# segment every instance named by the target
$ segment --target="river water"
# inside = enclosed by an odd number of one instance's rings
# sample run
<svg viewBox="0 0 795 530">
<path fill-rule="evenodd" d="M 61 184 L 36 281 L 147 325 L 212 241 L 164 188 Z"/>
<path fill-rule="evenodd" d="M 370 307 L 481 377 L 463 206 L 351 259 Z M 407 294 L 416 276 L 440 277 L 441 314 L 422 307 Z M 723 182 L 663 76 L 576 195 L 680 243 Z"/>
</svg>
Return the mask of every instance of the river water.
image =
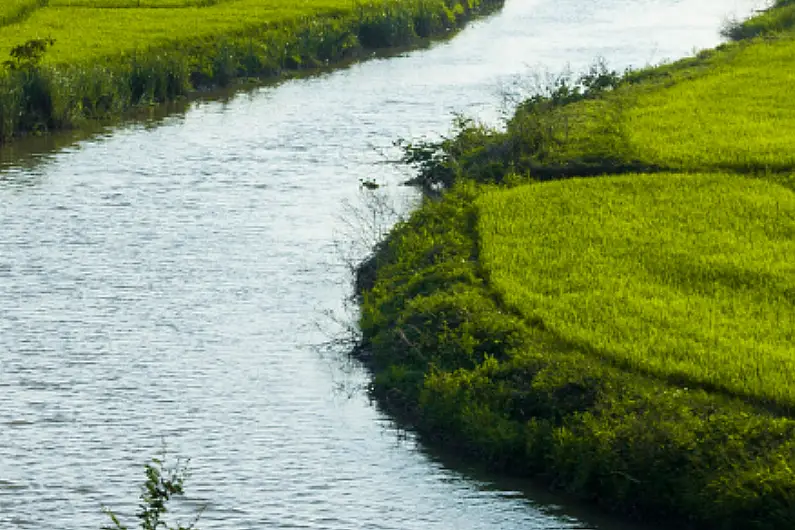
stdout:
<svg viewBox="0 0 795 530">
<path fill-rule="evenodd" d="M 144 464 L 165 442 L 171 455 L 191 457 L 185 514 L 206 505 L 200 527 L 207 529 L 315 528 L 320 529 L 511 529 L 620 528 L 577 508 L 441 461 L 421 448 L 410 434 L 401 433 L 359 392 L 349 390 L 366 381 L 366 374 L 315 346 L 328 339 L 324 312 L 340 312 L 349 292 L 347 236 L 371 215 L 357 206 L 368 199 L 358 180 L 374 178 L 382 187 L 375 197 L 411 197 L 399 184 L 406 171 L 383 163 L 395 138 L 445 133 L 455 111 L 496 120 L 518 74 L 581 68 L 604 56 L 615 69 L 675 58 L 718 43 L 718 28 L 727 15 L 744 16 L 760 3 L 754 0 L 510 0 L 501 13 L 474 23 L 450 41 L 391 58 L 375 59 L 334 72 L 193 103 L 184 111 L 153 122 L 130 123 L 50 151 L 24 142 L 5 152 L 0 175 L 0 529 L 96 529 L 106 521 L 100 508 L 107 504 L 132 521 Z"/>
</svg>

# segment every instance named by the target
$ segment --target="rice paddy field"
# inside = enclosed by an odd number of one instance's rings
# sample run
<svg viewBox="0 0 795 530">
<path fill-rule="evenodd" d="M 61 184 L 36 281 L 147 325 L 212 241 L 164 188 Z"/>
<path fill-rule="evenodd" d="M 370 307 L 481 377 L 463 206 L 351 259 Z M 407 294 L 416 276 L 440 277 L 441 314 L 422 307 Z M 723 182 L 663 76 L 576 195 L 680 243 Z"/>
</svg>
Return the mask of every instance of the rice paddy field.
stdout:
<svg viewBox="0 0 795 530">
<path fill-rule="evenodd" d="M 300 18 L 350 14 L 354 8 L 354 3 L 335 0 L 313 0 L 299 3 L 280 0 L 52 0 L 34 10 L 30 10 L 24 20 L 6 26 L 0 34 L 0 55 L 5 55 L 12 47 L 32 39 L 48 37 L 55 39 L 56 43 L 46 56 L 46 61 L 52 63 L 92 62 L 126 53 L 221 36 L 229 38 L 249 33 L 266 25 L 294 22 Z"/>
<path fill-rule="evenodd" d="M 795 134 L 789 126 L 795 119 L 791 86 L 795 83 L 795 71 L 792 67 L 795 54 L 795 40 L 790 34 L 778 38 L 750 43 L 744 42 L 704 56 L 687 64 L 672 67 L 647 82 L 623 87 L 601 101 L 586 102 L 557 111 L 572 118 L 567 138 L 562 138 L 558 156 L 562 158 L 605 154 L 605 145 L 624 160 L 638 162 L 650 166 L 675 170 L 784 171 L 795 167 Z M 598 132 L 602 137 L 591 136 Z"/>
<path fill-rule="evenodd" d="M 18 22 L 42 6 L 46 0 L 6 0 L 0 7 L 0 27 L 6 26 L 15 22 Z"/>
<path fill-rule="evenodd" d="M 552 91 L 521 104 L 502 130 L 462 121 L 451 137 L 407 149 L 405 160 L 419 169 L 415 183 L 442 195 L 442 200 L 427 200 L 411 218 L 396 227 L 360 273 L 365 360 L 375 370 L 374 392 L 387 407 L 431 439 L 505 472 L 530 476 L 615 511 L 654 522 L 669 521 L 691 529 L 795 529 L 795 133 L 793 1 L 780 0 L 774 9 L 728 27 L 725 34 L 737 40 L 676 63 L 628 73 L 591 92 Z"/>
<path fill-rule="evenodd" d="M 449 15 L 452 19 L 478 6 L 480 2 L 452 3 L 453 8 L 438 0 L 391 0 L 361 3 L 344 0 L 309 0 L 299 3 L 282 0 L 8 0 L 0 9 L 0 56 L 4 55 L 14 47 L 31 39 L 52 38 L 57 42 L 44 59 L 49 63 L 89 63 L 119 55 L 171 45 L 185 45 L 206 39 L 254 36 L 266 29 L 310 19 L 360 17 L 368 12 L 379 11 L 385 20 L 395 16 L 404 25 L 413 23 L 412 15 L 419 9 L 437 18 Z"/>
<path fill-rule="evenodd" d="M 795 192 L 768 181 L 723 174 L 674 175 L 663 174 L 568 180 L 487 193 L 478 200 L 479 256 L 485 275 L 506 305 L 529 321 L 542 322 L 545 330 L 559 339 L 628 369 L 656 375 L 689 386 L 700 386 L 795 410 Z"/>
</svg>

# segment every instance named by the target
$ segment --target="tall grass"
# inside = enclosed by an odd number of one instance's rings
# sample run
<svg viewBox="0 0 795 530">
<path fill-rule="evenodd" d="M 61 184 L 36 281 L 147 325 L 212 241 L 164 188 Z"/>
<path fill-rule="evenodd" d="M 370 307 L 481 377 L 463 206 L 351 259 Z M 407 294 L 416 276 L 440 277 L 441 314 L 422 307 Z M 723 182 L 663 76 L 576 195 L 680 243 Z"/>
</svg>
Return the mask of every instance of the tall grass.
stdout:
<svg viewBox="0 0 795 530">
<path fill-rule="evenodd" d="M 504 471 L 531 476 L 617 511 L 657 522 L 670 518 L 689 528 L 731 530 L 795 528 L 795 207 L 795 101 L 792 96 L 795 35 L 765 22 L 765 38 L 732 43 L 673 64 L 629 73 L 619 79 L 605 71 L 594 91 L 562 82 L 523 103 L 502 130 L 459 119 L 455 134 L 438 142 L 404 145 L 404 160 L 419 170 L 415 182 L 442 199 L 427 200 L 408 222 L 399 224 L 364 265 L 361 326 L 364 338 L 360 355 L 374 371 L 373 392 L 387 408 L 431 440 Z M 784 17 L 793 0 L 784 0 L 762 17 Z"/>
<path fill-rule="evenodd" d="M 47 4 L 51 7 L 69 7 L 113 9 L 163 8 L 205 7 L 211 6 L 223 2 L 235 1 L 233 0 L 48 0 Z"/>
<path fill-rule="evenodd" d="M 758 36 L 774 34 L 788 31 L 795 27 L 795 3 L 791 0 L 776 0 L 769 9 L 764 10 L 759 14 L 747 20 L 732 20 L 727 22 L 721 32 L 725 38 L 733 40 L 740 40 L 753 38 Z"/>
<path fill-rule="evenodd" d="M 728 44 L 669 65 L 629 72 L 615 80 L 607 72 L 603 78 L 611 82 L 605 89 L 576 94 L 577 85 L 565 84 L 553 87 L 549 92 L 522 102 L 503 128 L 491 128 L 463 120 L 454 135 L 441 142 L 408 146 L 405 159 L 421 170 L 416 182 L 448 187 L 457 180 L 500 183 L 517 177 L 544 180 L 565 177 L 656 171 L 727 171 L 747 174 L 791 172 L 795 166 L 795 99 L 791 97 L 795 76 L 792 59 L 795 55 L 795 33 L 789 31 L 772 37 Z"/>
<path fill-rule="evenodd" d="M 795 134 L 788 125 L 795 119 L 795 101 L 790 97 L 793 81 L 792 58 L 795 53 L 795 37 L 788 35 L 774 40 L 739 44 L 655 71 L 630 74 L 622 88 L 598 100 L 582 102 L 552 110 L 548 119 L 556 119 L 555 139 L 550 142 L 551 158 L 561 164 L 574 159 L 598 158 L 610 155 L 627 163 L 633 162 L 652 167 L 691 171 L 728 170 L 741 172 L 784 171 L 795 166 Z M 520 126 L 533 117 L 519 112 L 512 122 L 513 127 Z"/>
</svg>

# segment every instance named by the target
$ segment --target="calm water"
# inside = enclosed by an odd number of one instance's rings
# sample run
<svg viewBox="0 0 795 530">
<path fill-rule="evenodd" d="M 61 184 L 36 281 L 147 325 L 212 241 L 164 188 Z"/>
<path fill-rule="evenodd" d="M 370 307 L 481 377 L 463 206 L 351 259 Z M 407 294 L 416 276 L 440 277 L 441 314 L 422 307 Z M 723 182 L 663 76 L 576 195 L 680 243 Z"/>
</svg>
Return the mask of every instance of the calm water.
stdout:
<svg viewBox="0 0 795 530">
<path fill-rule="evenodd" d="M 151 124 L 132 124 L 52 152 L 16 145 L 0 174 L 0 528 L 96 529 L 104 522 L 103 503 L 126 515 L 134 511 L 143 464 L 166 441 L 172 454 L 192 457 L 187 511 L 206 504 L 202 529 L 316 528 L 321 529 L 506 529 L 619 528 L 541 497 L 520 495 L 515 485 L 496 483 L 443 463 L 423 451 L 410 436 L 401 437 L 361 393 L 339 392 L 364 381 L 365 375 L 313 347 L 328 337 L 316 326 L 325 311 L 339 311 L 349 291 L 348 274 L 338 242 L 350 232 L 351 211 L 362 201 L 359 178 L 373 178 L 385 186 L 378 193 L 404 200 L 409 194 L 397 184 L 407 173 L 383 163 L 395 138 L 446 133 L 454 111 L 496 120 L 502 110 L 501 93 L 512 90 L 516 76 L 533 72 L 579 70 L 601 55 L 617 68 L 675 58 L 718 42 L 718 27 L 728 14 L 744 15 L 760 3 L 754 0 L 509 0 L 502 13 L 471 25 L 451 41 L 397 57 L 369 61 L 337 72 L 238 94 L 221 101 L 193 102 L 185 112 Z"/>
</svg>

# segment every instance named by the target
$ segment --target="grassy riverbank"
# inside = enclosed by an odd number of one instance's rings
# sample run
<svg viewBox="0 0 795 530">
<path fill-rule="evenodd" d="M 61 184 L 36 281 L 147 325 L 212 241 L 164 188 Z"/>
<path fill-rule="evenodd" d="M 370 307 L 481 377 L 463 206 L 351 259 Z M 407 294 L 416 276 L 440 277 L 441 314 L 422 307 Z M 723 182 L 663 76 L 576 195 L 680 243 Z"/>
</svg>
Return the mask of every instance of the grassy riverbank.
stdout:
<svg viewBox="0 0 795 530">
<path fill-rule="evenodd" d="M 532 476 L 611 510 L 650 520 L 670 519 L 704 529 L 789 529 L 795 526 L 795 223 L 795 138 L 789 131 L 795 108 L 791 93 L 795 35 L 777 23 L 759 37 L 728 44 L 681 62 L 617 77 L 603 71 L 583 80 L 585 87 L 567 84 L 522 104 L 503 131 L 461 122 L 458 134 L 439 143 L 411 146 L 406 157 L 420 169 L 416 181 L 427 190 L 442 190 L 442 199 L 427 199 L 408 221 L 397 226 L 361 270 L 363 357 L 374 370 L 374 394 L 395 414 L 416 427 L 425 437 L 510 473 Z M 776 10 L 759 17 L 778 21 Z"/>
<path fill-rule="evenodd" d="M 501 6 L 503 0 L 381 0 L 373 2 L 354 2 L 338 0 L 311 0 L 298 4 L 275 0 L 15 0 L 0 7 L 0 57 L 10 55 L 15 48 L 31 42 L 53 39 L 40 61 L 13 61 L 0 70 L 0 143 L 20 134 L 81 126 L 86 120 L 117 116 L 133 106 L 171 100 L 203 87 L 224 85 L 240 77 L 275 77 L 288 72 L 353 60 L 379 49 L 414 44 L 430 37 L 443 35 L 461 26 L 471 15 Z"/>
</svg>

